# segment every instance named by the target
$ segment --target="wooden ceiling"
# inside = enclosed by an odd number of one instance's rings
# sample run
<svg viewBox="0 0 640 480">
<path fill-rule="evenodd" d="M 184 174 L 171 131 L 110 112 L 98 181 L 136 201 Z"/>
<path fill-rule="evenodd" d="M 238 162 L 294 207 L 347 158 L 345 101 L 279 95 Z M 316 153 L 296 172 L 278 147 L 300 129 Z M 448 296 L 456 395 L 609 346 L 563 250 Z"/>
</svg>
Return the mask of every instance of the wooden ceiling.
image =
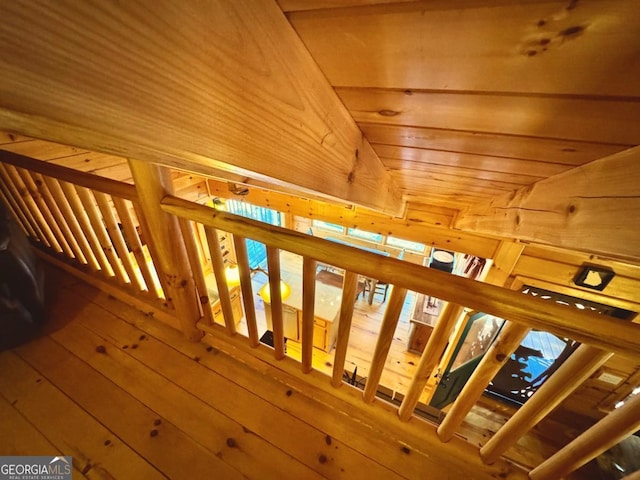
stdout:
<svg viewBox="0 0 640 480">
<path fill-rule="evenodd" d="M 397 216 L 405 215 L 407 203 L 440 206 L 460 212 L 455 228 L 573 248 L 579 247 L 589 222 L 604 224 L 599 241 L 585 250 L 639 259 L 640 191 L 635 185 L 640 169 L 640 102 L 640 8 L 627 0 L 510 1 L 506 0 L 415 1 L 373 0 L 277 0 L 277 6 L 266 2 L 210 2 L 209 6 L 162 2 L 109 6 L 101 2 L 53 3 L 46 9 L 33 5 L 6 4 L 0 34 L 0 129 L 112 155 L 130 156 L 237 182 L 361 205 Z M 625 228 L 622 245 L 606 246 L 607 232 Z M 536 209 L 549 215 L 533 217 Z M 572 198 L 562 194 L 572 186 Z"/>
<path fill-rule="evenodd" d="M 463 208 L 620 151 L 640 143 L 640 13 L 633 1 L 581 1 L 511 2 L 500 1 L 348 2 L 279 0 L 289 20 L 405 195 L 427 202 Z M 334 8 L 345 4 L 362 5 L 349 8 Z"/>
</svg>

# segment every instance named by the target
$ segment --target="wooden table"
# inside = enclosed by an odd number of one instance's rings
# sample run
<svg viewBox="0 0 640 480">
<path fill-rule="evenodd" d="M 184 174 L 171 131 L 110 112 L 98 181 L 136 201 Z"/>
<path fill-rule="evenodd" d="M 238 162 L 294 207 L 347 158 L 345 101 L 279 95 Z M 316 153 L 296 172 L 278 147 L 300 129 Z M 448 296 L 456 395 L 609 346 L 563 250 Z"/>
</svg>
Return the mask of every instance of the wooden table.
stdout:
<svg viewBox="0 0 640 480">
<path fill-rule="evenodd" d="M 313 346 L 328 352 L 333 348 L 337 333 L 342 294 L 343 289 L 317 281 L 314 310 L 314 323 Z M 291 287 L 291 293 L 283 302 L 283 319 L 285 335 L 292 340 L 299 341 L 301 336 L 302 314 L 302 279 L 296 268 L 288 268 L 281 271 L 281 278 Z M 270 325 L 271 315 L 270 304 L 264 302 L 268 328 L 273 329 Z M 285 262 L 295 262 L 288 252 L 281 252 L 281 265 Z"/>
</svg>

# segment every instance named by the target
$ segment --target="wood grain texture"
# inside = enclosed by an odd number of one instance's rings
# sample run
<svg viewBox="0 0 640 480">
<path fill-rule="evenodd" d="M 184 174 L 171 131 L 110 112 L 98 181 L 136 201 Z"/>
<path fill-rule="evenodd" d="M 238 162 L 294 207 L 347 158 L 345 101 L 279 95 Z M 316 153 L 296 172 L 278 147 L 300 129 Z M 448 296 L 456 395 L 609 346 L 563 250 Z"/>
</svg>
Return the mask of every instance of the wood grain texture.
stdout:
<svg viewBox="0 0 640 480">
<path fill-rule="evenodd" d="M 640 121 L 640 104 L 634 99 L 587 99 L 576 97 L 505 95 L 498 93 L 469 94 L 464 92 L 434 91 L 418 91 L 407 93 L 402 90 L 351 88 L 336 88 L 337 92 L 357 122 L 459 130 L 472 132 L 539 137 L 546 139 L 568 140 L 627 145 L 636 145 L 640 139 L 637 128 L 629 129 L 630 125 L 637 126 Z M 566 157 L 565 160 L 578 161 L 578 158 Z"/>
<path fill-rule="evenodd" d="M 73 456 L 75 462 L 82 470 L 95 468 L 98 478 L 134 478 L 163 479 L 164 475 L 142 458 L 130 447 L 94 418 L 76 404 L 53 384 L 31 366 L 12 352 L 3 352 L 0 356 L 0 363 L 3 373 L 0 377 L 0 391 L 2 396 L 16 407 L 22 415 L 55 445 L 60 451 Z"/>
<path fill-rule="evenodd" d="M 640 88 L 636 80 L 640 75 L 639 64 L 627 60 L 638 55 L 640 47 L 635 36 L 639 21 L 636 6 L 623 0 L 609 2 L 581 1 L 578 8 L 567 7 L 567 2 L 557 0 L 528 2 L 476 1 L 450 3 L 440 1 L 290 13 L 290 21 L 332 85 L 408 89 L 443 89 L 480 92 L 495 91 L 558 94 L 639 96 Z"/>
<path fill-rule="evenodd" d="M 213 2 L 189 5 L 166 1 L 152 5 L 59 2 L 45 10 L 30 4 L 10 4 L 3 11 L 2 41 L 3 74 L 1 83 L 0 126 L 5 129 L 84 148 L 205 172 L 211 167 L 259 178 L 398 214 L 403 205 L 388 174 L 275 2 Z"/>
<path fill-rule="evenodd" d="M 466 153 L 491 157 L 500 157 L 575 165 L 584 163 L 618 152 L 626 147 L 622 145 L 581 142 L 548 138 L 523 136 L 507 134 L 433 128 L 427 128 L 379 123 L 359 123 L 362 131 L 375 149 L 380 145 L 400 146 L 448 152 Z"/>
<path fill-rule="evenodd" d="M 640 173 L 640 147 L 635 147 L 539 182 L 531 187 L 523 187 L 513 194 L 503 195 L 486 204 L 473 207 L 459 216 L 455 223 L 456 228 L 565 247 L 571 249 L 635 260 L 636 264 L 640 259 L 640 238 L 637 233 L 636 225 L 640 224 L 640 190 L 636 181 Z"/>
</svg>

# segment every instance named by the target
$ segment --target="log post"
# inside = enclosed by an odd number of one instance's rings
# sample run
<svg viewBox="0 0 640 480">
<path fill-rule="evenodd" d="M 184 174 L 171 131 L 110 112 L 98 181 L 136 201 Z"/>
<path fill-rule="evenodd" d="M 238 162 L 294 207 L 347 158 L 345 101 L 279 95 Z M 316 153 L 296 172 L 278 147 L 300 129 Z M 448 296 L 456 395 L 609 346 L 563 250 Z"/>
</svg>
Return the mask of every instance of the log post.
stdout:
<svg viewBox="0 0 640 480">
<path fill-rule="evenodd" d="M 143 161 L 129 159 L 129 164 L 139 197 L 139 205 L 149 227 L 149 233 L 157 250 L 156 266 L 161 271 L 157 272 L 165 278 L 168 289 L 167 295 L 173 302 L 182 331 L 187 338 L 194 341 L 199 340 L 203 334 L 196 327 L 200 314 L 194 279 L 177 218 L 162 211 L 160 204 L 163 197 L 172 193 L 172 186 L 169 170 Z"/>
</svg>

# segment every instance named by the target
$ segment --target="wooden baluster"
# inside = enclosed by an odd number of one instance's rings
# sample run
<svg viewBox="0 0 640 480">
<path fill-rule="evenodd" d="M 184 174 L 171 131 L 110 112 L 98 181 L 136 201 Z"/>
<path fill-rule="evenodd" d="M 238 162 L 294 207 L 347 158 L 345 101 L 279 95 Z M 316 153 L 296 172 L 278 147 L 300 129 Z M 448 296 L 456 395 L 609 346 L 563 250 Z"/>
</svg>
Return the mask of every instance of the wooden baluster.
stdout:
<svg viewBox="0 0 640 480">
<path fill-rule="evenodd" d="M 111 197 L 104 193 L 95 191 L 94 194 L 96 200 L 110 239 L 117 254 L 117 259 L 124 268 L 128 277 L 130 283 L 135 286 L 137 291 L 143 291 L 144 287 L 135 273 L 134 267 L 131 260 L 128 249 L 124 240 L 122 232 L 118 224 L 111 201 Z"/>
<path fill-rule="evenodd" d="M 151 248 L 153 259 L 160 268 L 159 277 L 163 279 L 167 301 L 172 301 L 184 335 L 191 340 L 199 340 L 203 334 L 197 327 L 197 323 L 200 319 L 200 309 L 193 275 L 177 218 L 162 211 L 159 205 L 163 197 L 172 193 L 173 189 L 169 170 L 146 162 L 129 159 L 129 164 L 138 194 L 140 208 L 145 215 L 138 214 L 143 231 Z"/>
<path fill-rule="evenodd" d="M 160 254 L 157 249 L 141 207 L 138 202 L 132 202 L 133 207 L 137 217 L 142 237 L 147 248 L 150 261 L 145 263 L 153 273 L 154 277 L 160 285 L 160 293 L 159 297 L 165 299 L 165 305 L 167 308 L 174 309 L 173 299 L 170 293 L 172 287 L 170 286 L 168 277 L 162 274 L 160 263 Z"/>
<path fill-rule="evenodd" d="M 34 176 L 39 191 L 45 202 L 49 208 L 52 214 L 55 218 L 61 232 L 70 248 L 74 258 L 82 264 L 88 264 L 87 260 L 74 235 L 69 226 L 69 222 L 65 217 L 58 202 L 54 197 L 48 185 L 44 176 L 36 172 Z"/>
<path fill-rule="evenodd" d="M 1 177 L 0 179 L 0 197 L 12 214 L 18 224 L 22 229 L 26 235 L 36 240 L 37 236 L 28 221 L 11 195 L 6 188 Z"/>
<path fill-rule="evenodd" d="M 152 296 L 158 299 L 162 297 L 158 294 L 158 287 L 145 257 L 143 247 L 128 206 L 125 200 L 118 197 L 113 197 L 113 201 L 121 223 L 122 223 L 124 236 L 129 247 L 132 251 L 137 264 L 147 289 Z"/>
<path fill-rule="evenodd" d="M 11 177 L 8 170 L 10 166 L 0 163 L 0 176 L 2 179 L 8 190 L 7 196 L 13 199 L 18 207 L 18 210 L 22 212 L 34 234 L 33 238 L 48 247 L 52 247 L 49 242 L 39 224 L 31 211 L 28 207 L 25 199 Z"/>
<path fill-rule="evenodd" d="M 519 408 L 516 412 L 494 435 L 480 450 L 481 457 L 488 464 L 495 462 L 505 450 L 516 443 L 518 439 L 537 424 L 604 364 L 614 354 L 583 344 L 554 372 L 524 405 Z"/>
<path fill-rule="evenodd" d="M 64 236 L 57 222 L 51 212 L 49 207 L 43 198 L 33 178 L 31 173 L 27 170 L 16 168 L 16 171 L 22 181 L 32 203 L 33 208 L 36 208 L 47 227 L 52 239 L 59 250 L 69 257 L 73 259 L 73 253 Z"/>
<path fill-rule="evenodd" d="M 279 249 L 267 246 L 267 259 L 269 276 L 270 298 L 270 302 L 273 330 L 274 355 L 277 361 L 285 357 L 284 344 L 283 313 L 280 280 L 281 282 Z"/>
<path fill-rule="evenodd" d="M 75 186 L 67 182 L 61 181 L 60 185 L 77 221 L 83 233 L 91 248 L 91 250 L 97 261 L 103 274 L 108 278 L 114 275 L 107 260 L 105 254 L 93 229 L 89 218 L 81 201 Z"/>
<path fill-rule="evenodd" d="M 52 249 L 59 253 L 63 251 L 52 229 L 35 199 L 32 193 L 24 182 L 22 175 L 23 170 L 8 164 L 6 167 L 8 172 L 16 187 L 22 196 L 27 207 L 43 233 L 47 242 Z"/>
<path fill-rule="evenodd" d="M 343 293 L 342 293 L 340 314 L 334 359 L 334 363 L 331 382 L 334 387 L 340 387 L 342 383 L 352 321 L 356 294 L 358 282 L 358 274 L 346 270 L 343 282 Z"/>
<path fill-rule="evenodd" d="M 364 401 L 369 403 L 373 401 L 375 396 L 397 325 L 407 292 L 407 289 L 396 286 L 393 286 L 388 304 L 384 315 L 380 333 L 379 333 L 363 395 Z"/>
<path fill-rule="evenodd" d="M 489 383 L 507 361 L 529 332 L 529 327 L 517 324 L 508 321 L 498 338 L 487 351 L 449 411 L 437 430 L 438 435 L 442 441 L 449 441 L 470 410 L 476 403 Z"/>
<path fill-rule="evenodd" d="M 245 239 L 238 235 L 233 235 L 233 240 L 240 277 L 240 282 L 245 313 L 245 317 L 247 324 L 249 340 L 251 346 L 256 348 L 259 344 L 259 340 L 253 296 L 253 291 L 251 279 L 251 273 Z"/>
<path fill-rule="evenodd" d="M 582 466 L 640 429 L 640 395 L 635 395 L 625 402 L 622 407 L 616 409 L 530 472 L 529 477 L 533 480 L 555 480 L 564 477 Z"/>
<path fill-rule="evenodd" d="M 189 220 L 180 218 L 179 223 L 186 249 L 194 276 L 194 279 L 198 293 L 199 303 L 201 307 L 201 313 L 209 325 L 213 325 L 214 321 L 213 314 L 205 279 L 201 260 L 199 256 L 194 237 L 193 229 Z"/>
<path fill-rule="evenodd" d="M 229 335 L 236 335 L 235 320 L 233 316 L 233 310 L 225 273 L 225 267 L 217 230 L 210 227 L 205 227 L 205 233 L 210 252 L 213 269 L 219 296 L 219 300 L 223 315 L 226 328 Z"/>
<path fill-rule="evenodd" d="M 309 373 L 312 369 L 313 337 L 315 305 L 316 281 L 316 274 L 317 262 L 311 258 L 307 257 L 303 257 L 303 288 L 301 342 L 302 346 L 301 365 L 303 373 Z"/>
<path fill-rule="evenodd" d="M 445 349 L 451 333 L 464 309 L 462 306 L 448 302 L 444 307 L 421 356 L 418 366 L 403 400 L 398 413 L 400 418 L 406 422 L 410 419 L 422 395 L 424 388 L 437 365 L 440 357 Z M 430 402 L 430 398 L 425 400 Z"/>
<path fill-rule="evenodd" d="M 44 180 L 55 202 L 65 219 L 85 258 L 90 269 L 94 272 L 100 271 L 101 267 L 93 251 L 70 203 L 59 181 L 53 178 L 45 176 Z M 75 193 L 72 186 L 69 184 L 69 188 Z"/>
<path fill-rule="evenodd" d="M 84 187 L 76 186 L 79 198 L 84 207 L 96 237 L 107 261 L 105 266 L 109 276 L 114 276 L 121 285 L 127 284 L 125 276 L 115 254 L 113 245 L 107 233 L 106 227 L 102 219 L 91 191 Z"/>
</svg>

